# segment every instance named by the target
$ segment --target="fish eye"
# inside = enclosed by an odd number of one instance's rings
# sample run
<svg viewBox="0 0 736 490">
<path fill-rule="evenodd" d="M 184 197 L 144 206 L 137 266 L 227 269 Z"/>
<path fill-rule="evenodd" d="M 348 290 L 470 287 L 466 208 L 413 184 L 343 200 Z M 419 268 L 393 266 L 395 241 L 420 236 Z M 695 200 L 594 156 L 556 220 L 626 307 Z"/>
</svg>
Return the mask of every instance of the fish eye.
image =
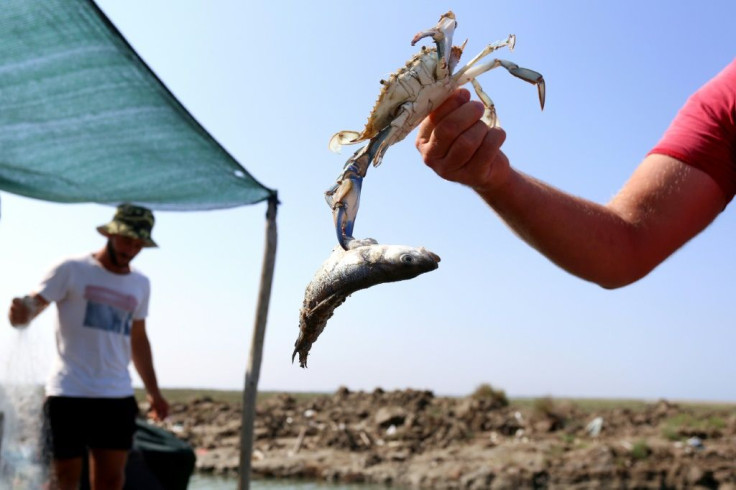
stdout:
<svg viewBox="0 0 736 490">
<path fill-rule="evenodd" d="M 405 264 L 410 264 L 414 262 L 414 257 L 408 254 L 404 254 L 400 256 L 400 261 Z"/>
</svg>

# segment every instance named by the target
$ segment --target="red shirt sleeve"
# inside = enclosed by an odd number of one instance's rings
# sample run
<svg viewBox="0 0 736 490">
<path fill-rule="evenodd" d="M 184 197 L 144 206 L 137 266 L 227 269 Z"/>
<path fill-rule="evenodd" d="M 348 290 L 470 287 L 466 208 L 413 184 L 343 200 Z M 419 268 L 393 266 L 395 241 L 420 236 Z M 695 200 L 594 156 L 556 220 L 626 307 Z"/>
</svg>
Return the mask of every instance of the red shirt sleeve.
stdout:
<svg viewBox="0 0 736 490">
<path fill-rule="evenodd" d="M 703 171 L 713 178 L 722 190 L 729 202 L 736 193 L 736 58 L 722 71 L 692 95 L 681 109 L 657 145 L 649 152 L 668 155 Z"/>
</svg>

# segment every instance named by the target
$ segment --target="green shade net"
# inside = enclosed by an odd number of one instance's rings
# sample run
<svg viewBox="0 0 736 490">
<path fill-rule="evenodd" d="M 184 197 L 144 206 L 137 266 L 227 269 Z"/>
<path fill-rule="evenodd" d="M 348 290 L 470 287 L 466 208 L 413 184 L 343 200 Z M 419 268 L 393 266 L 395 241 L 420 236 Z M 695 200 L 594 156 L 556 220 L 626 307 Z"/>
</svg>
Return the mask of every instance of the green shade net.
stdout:
<svg viewBox="0 0 736 490">
<path fill-rule="evenodd" d="M 216 209 L 251 204 L 275 197 L 276 193 L 260 184 L 214 140 L 174 97 L 140 58 L 95 4 L 90 0 L 3 0 L 0 4 L 0 189 L 28 197 L 57 202 L 137 203 L 157 209 L 180 210 Z"/>
</svg>

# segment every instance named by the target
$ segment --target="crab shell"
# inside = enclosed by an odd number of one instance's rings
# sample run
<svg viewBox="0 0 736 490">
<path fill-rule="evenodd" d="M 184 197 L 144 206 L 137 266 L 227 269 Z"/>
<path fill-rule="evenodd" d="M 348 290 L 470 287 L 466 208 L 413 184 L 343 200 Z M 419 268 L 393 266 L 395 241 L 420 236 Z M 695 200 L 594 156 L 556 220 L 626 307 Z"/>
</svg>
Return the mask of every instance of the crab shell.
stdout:
<svg viewBox="0 0 736 490">
<path fill-rule="evenodd" d="M 396 120 L 402 110 L 407 112 L 408 118 L 400 124 L 400 130 L 388 144 L 396 143 L 410 133 L 419 123 L 448 97 L 456 87 L 451 74 L 460 59 L 465 43 L 462 47 L 452 46 L 447 76 L 441 79 L 436 78 L 438 61 L 437 48 L 425 46 L 401 68 L 395 72 L 386 80 L 381 80 L 382 90 L 369 116 L 365 127 L 360 133 L 348 130 L 338 132 L 330 138 L 329 148 L 337 153 L 343 145 L 355 144 L 373 138 L 383 129 Z"/>
</svg>

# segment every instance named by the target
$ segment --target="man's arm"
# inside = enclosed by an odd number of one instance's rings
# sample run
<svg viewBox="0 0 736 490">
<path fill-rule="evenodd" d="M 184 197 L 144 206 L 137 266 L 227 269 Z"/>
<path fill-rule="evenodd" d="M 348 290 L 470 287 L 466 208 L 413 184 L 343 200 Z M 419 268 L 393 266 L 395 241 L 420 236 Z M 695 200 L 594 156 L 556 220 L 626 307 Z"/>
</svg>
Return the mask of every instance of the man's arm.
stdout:
<svg viewBox="0 0 736 490">
<path fill-rule="evenodd" d="M 160 392 L 153 364 L 152 353 L 149 340 L 147 336 L 145 320 L 134 320 L 131 331 L 131 352 L 133 363 L 144 384 L 147 394 L 147 398 L 154 415 L 158 420 L 162 420 L 166 418 L 168 414 L 169 405 Z"/>
<path fill-rule="evenodd" d="M 656 154 L 647 156 L 617 195 L 606 206 L 570 195 L 513 169 L 500 149 L 506 134 L 500 129 L 490 129 L 479 120 L 484 107 L 478 102 L 469 102 L 469 92 L 460 89 L 421 124 L 417 138 L 417 146 L 426 164 L 442 177 L 472 187 L 520 237 L 555 263 L 573 274 L 607 288 L 621 287 L 641 278 L 713 221 L 726 204 L 726 197 L 710 176 L 673 158 Z"/>
</svg>

